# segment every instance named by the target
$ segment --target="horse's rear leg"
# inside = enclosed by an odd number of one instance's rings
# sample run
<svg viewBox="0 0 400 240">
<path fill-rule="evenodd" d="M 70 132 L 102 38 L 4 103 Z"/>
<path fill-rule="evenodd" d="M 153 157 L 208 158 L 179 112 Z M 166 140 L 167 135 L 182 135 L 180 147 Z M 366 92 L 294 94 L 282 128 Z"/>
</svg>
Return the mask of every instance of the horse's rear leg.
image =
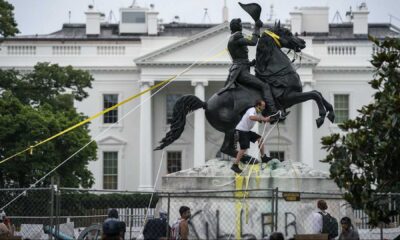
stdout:
<svg viewBox="0 0 400 240">
<path fill-rule="evenodd" d="M 221 152 L 230 156 L 236 158 L 237 154 L 237 151 L 235 146 L 234 131 L 235 130 L 233 130 L 225 132 L 224 142 L 223 143 L 220 150 Z"/>
<path fill-rule="evenodd" d="M 335 115 L 333 107 L 323 96 L 319 91 L 314 90 L 315 92 L 319 94 L 322 100 L 323 104 L 325 108 L 328 112 L 327 118 L 333 123 L 335 118 Z"/>
<path fill-rule="evenodd" d="M 283 100 L 285 106 L 290 106 L 310 100 L 314 100 L 316 103 L 318 107 L 319 111 L 319 116 L 320 116 L 317 120 L 316 118 L 316 123 L 318 128 L 324 123 L 324 119 L 326 114 L 326 110 L 323 103 L 321 96 L 321 95 L 313 91 L 309 91 L 311 92 L 291 92 L 287 93 Z"/>
<path fill-rule="evenodd" d="M 223 143 L 220 150 L 221 152 L 230 156 L 234 158 L 236 158 L 238 152 L 236 147 L 237 140 L 235 140 L 235 132 L 234 130 L 230 130 L 232 131 L 225 132 L 224 142 Z M 250 156 L 246 154 L 244 154 L 244 156 L 239 160 L 243 163 L 245 163 L 256 164 L 260 162 L 257 159 Z"/>
</svg>

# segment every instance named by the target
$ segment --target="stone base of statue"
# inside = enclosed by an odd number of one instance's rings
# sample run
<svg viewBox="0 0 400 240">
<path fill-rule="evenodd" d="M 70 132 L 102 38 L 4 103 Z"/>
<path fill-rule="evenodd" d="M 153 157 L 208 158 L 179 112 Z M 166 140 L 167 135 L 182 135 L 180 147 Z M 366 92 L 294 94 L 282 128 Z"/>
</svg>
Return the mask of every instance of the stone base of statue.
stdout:
<svg viewBox="0 0 400 240">
<path fill-rule="evenodd" d="M 241 176 L 249 176 L 251 171 L 248 189 L 272 189 L 277 188 L 281 191 L 310 192 L 338 192 L 339 190 L 336 185 L 332 180 L 328 179 L 329 175 L 328 173 L 312 169 L 303 163 L 286 161 L 280 162 L 275 159 L 266 164 L 262 164 L 255 167 L 252 165 L 248 165 L 241 163 L 241 168 L 244 170 Z M 218 159 L 213 159 L 208 161 L 205 165 L 201 167 L 191 168 L 167 175 L 162 178 L 162 190 L 169 191 L 215 190 L 235 190 L 235 174 L 230 168 L 233 161 L 226 161 Z"/>
<path fill-rule="evenodd" d="M 266 164 L 260 165 L 242 165 L 243 172 L 239 178 L 230 168 L 233 161 L 225 161 L 218 159 L 208 160 L 204 166 L 180 171 L 163 177 L 161 191 L 170 192 L 169 197 L 163 194 L 158 208 L 170 211 L 170 223 L 174 223 L 179 216 L 179 207 L 183 205 L 190 207 L 192 211 L 190 230 L 191 237 L 199 239 L 264 239 L 272 232 L 278 230 L 288 237 L 293 237 L 296 233 L 301 234 L 310 233 L 312 229 L 312 215 L 316 210 L 317 199 L 325 199 L 328 204 L 328 211 L 338 219 L 350 214 L 335 183 L 328 179 L 328 173 L 312 169 L 302 163 L 286 161 L 282 163 L 275 159 Z M 242 191 L 233 192 L 238 189 Z"/>
</svg>

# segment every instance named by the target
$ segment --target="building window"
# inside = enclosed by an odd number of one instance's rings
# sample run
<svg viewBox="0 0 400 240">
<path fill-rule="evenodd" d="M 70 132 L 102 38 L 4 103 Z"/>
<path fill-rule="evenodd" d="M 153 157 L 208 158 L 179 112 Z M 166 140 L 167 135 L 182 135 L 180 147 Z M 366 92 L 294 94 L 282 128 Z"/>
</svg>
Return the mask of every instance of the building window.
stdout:
<svg viewBox="0 0 400 240">
<path fill-rule="evenodd" d="M 170 94 L 166 96 L 166 100 L 167 116 L 166 115 L 167 120 L 167 124 L 170 124 L 172 121 L 173 113 L 173 109 L 176 102 L 182 95 L 180 94 Z"/>
<path fill-rule="evenodd" d="M 143 12 L 122 12 L 122 23 L 145 23 L 145 13 Z"/>
<path fill-rule="evenodd" d="M 281 162 L 284 161 L 285 161 L 285 156 L 284 151 L 270 151 L 270 156 L 271 158 L 275 158 L 281 161 Z"/>
<path fill-rule="evenodd" d="M 168 152 L 167 153 L 167 172 L 168 174 L 176 172 L 181 170 L 182 168 L 182 152 L 178 151 L 170 151 Z"/>
<path fill-rule="evenodd" d="M 336 117 L 335 118 L 335 123 L 341 123 L 349 119 L 349 95 L 345 94 L 335 94 L 334 97 L 334 108 Z"/>
<path fill-rule="evenodd" d="M 117 189 L 118 187 L 118 152 L 103 152 L 103 189 Z"/>
<path fill-rule="evenodd" d="M 103 97 L 103 109 L 106 109 L 111 107 L 117 104 L 118 102 L 118 95 L 116 94 L 104 94 Z M 107 124 L 110 123 L 116 123 L 118 120 L 118 108 L 117 108 L 108 112 L 103 115 L 103 123 Z"/>
</svg>

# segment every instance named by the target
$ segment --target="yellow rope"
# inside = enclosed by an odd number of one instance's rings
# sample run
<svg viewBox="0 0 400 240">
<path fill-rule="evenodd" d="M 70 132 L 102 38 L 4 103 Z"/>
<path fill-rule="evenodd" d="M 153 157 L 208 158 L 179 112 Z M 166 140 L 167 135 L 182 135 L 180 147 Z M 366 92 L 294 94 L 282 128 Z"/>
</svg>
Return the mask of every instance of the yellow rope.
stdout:
<svg viewBox="0 0 400 240">
<path fill-rule="evenodd" d="M 281 48 L 282 46 L 279 39 L 281 38 L 276 34 L 273 32 L 266 30 L 267 31 L 263 31 L 272 38 L 273 38 L 273 39 L 277 45 Z"/>
<path fill-rule="evenodd" d="M 15 154 L 0 161 L 0 165 L 15 157 L 28 151 L 31 155 L 33 153 L 33 149 L 60 136 L 77 128 L 111 111 L 123 105 L 128 102 L 132 101 L 132 100 L 141 96 L 146 93 L 164 85 L 175 79 L 178 75 L 174 75 L 168 79 L 161 82 L 141 92 L 130 97 L 111 107 L 99 112 L 92 116 L 66 129 L 46 139 L 19 152 L 15 153 Z M 207 62 L 225 53 L 226 53 L 227 49 L 223 49 L 223 50 L 214 55 L 207 59 L 203 61 Z M 179 74 L 179 75 L 183 74 L 190 70 L 189 68 Z"/>
<path fill-rule="evenodd" d="M 239 174 L 235 174 L 235 187 L 236 185 L 235 198 L 237 199 L 235 204 L 236 214 L 236 225 L 235 223 L 236 231 L 236 239 L 240 239 L 241 237 L 241 212 L 243 208 L 243 203 L 241 202 L 244 202 L 245 208 L 245 220 L 246 224 L 248 224 L 249 216 L 249 204 L 247 199 L 245 198 L 249 196 L 249 192 L 247 192 L 251 175 L 254 173 L 256 175 L 255 179 L 257 188 L 259 188 L 260 180 L 260 163 L 256 164 L 252 164 L 252 165 L 249 170 L 248 175 L 247 177 L 244 177 Z M 243 182 L 245 179 L 246 183 L 245 181 L 245 188 L 243 192 Z M 262 136 L 264 135 L 266 124 L 263 131 Z M 257 147 L 260 148 L 261 144 Z M 260 143 L 263 144 L 263 142 Z"/>
<path fill-rule="evenodd" d="M 241 174 L 235 174 L 236 176 L 235 187 L 236 185 L 235 198 L 236 198 L 235 205 L 236 221 L 235 227 L 236 231 L 235 237 L 236 239 L 240 239 L 241 233 L 241 216 L 242 206 L 241 199 L 243 198 L 243 194 L 246 194 L 242 191 L 243 189 L 243 184 L 245 177 L 240 175 Z"/>
<path fill-rule="evenodd" d="M 248 195 L 249 197 L 249 192 L 247 192 L 251 175 L 254 173 L 256 174 L 256 179 L 257 185 L 259 182 L 259 171 L 260 169 L 259 164 L 253 164 L 250 168 L 249 173 L 248 171 L 248 176 L 242 176 L 239 174 L 235 174 L 236 176 L 235 183 L 236 189 L 235 193 L 236 203 L 235 201 L 236 222 L 235 227 L 236 225 L 236 236 L 235 234 L 236 239 L 240 239 L 241 235 L 241 225 L 242 220 L 241 218 L 241 214 L 243 207 L 243 203 L 245 207 L 245 220 L 246 224 L 248 224 L 249 214 L 249 204 L 247 200 Z M 245 183 L 245 187 L 243 190 L 243 183 Z"/>
</svg>

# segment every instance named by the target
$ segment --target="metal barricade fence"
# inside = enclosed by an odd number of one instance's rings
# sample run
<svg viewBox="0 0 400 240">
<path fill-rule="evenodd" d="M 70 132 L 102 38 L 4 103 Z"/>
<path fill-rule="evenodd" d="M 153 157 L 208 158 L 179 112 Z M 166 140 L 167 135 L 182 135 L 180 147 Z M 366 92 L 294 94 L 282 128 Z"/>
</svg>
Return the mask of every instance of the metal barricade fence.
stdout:
<svg viewBox="0 0 400 240">
<path fill-rule="evenodd" d="M 324 199 L 327 203 L 328 207 L 327 211 L 338 220 L 340 233 L 340 219 L 345 216 L 350 218 L 354 226 L 358 231 L 361 239 L 379 239 L 383 238 L 392 239 L 400 234 L 399 219 L 398 215 L 391 217 L 392 223 L 388 225 L 383 225 L 379 228 L 373 228 L 368 225 L 368 218 L 362 210 L 353 210 L 343 198 L 340 193 L 313 193 L 309 192 L 293 193 L 281 192 L 276 189 L 262 189 L 218 191 L 195 191 L 173 192 L 161 191 L 153 193 L 145 192 L 98 190 L 90 190 L 48 187 L 50 188 L 18 189 L 0 189 L 0 203 L 3 207 L 17 195 L 26 191 L 22 196 L 7 207 L 5 211 L 15 227 L 14 235 L 24 239 L 101 239 L 101 225 L 107 217 L 108 211 L 113 208 L 119 212 L 119 220 L 125 222 L 126 226 L 125 239 L 150 239 L 163 236 L 169 238 L 170 228 L 179 218 L 179 207 L 188 206 L 191 210 L 192 215 L 189 222 L 190 239 L 268 239 L 271 233 L 277 231 L 283 233 L 286 239 L 292 238 L 297 234 L 308 234 L 313 233 L 313 214 L 317 213 L 317 200 Z M 387 194 L 390 201 L 390 207 L 397 210 L 400 194 Z M 159 212 L 166 212 L 165 218 L 160 218 Z"/>
<path fill-rule="evenodd" d="M 10 220 L 15 227 L 15 234 L 23 236 L 23 235 L 30 236 L 34 239 L 40 236 L 44 225 L 51 225 L 53 220 L 51 211 L 52 197 L 55 197 L 52 194 L 51 188 L 37 188 L 27 191 L 24 189 L 0 189 L 0 205 L 3 206 L 10 202 L 18 195 L 22 194 L 22 196 L 10 204 L 5 211 L 9 217 Z"/>
<path fill-rule="evenodd" d="M 60 214 L 55 217 L 59 219 L 63 219 L 62 223 L 66 223 L 66 220 L 74 223 L 74 229 L 82 230 L 95 224 L 100 227 L 105 220 L 110 209 L 116 209 L 118 212 L 119 220 L 124 222 L 126 226 L 125 238 L 130 239 L 137 238 L 144 226 L 144 223 L 149 219 L 154 218 L 154 209 L 157 202 L 157 193 L 155 195 L 149 209 L 148 208 L 152 194 L 148 192 L 118 191 L 102 190 L 86 190 L 78 189 L 60 188 L 60 201 L 59 208 L 61 209 Z"/>
<path fill-rule="evenodd" d="M 400 228 L 398 223 L 399 215 L 391 217 L 391 224 L 383 224 L 379 227 L 372 227 L 369 223 L 368 217 L 363 210 L 352 208 L 349 203 L 344 200 L 341 193 L 301 192 L 294 193 L 298 199 L 287 199 L 292 193 L 279 192 L 278 196 L 277 227 L 278 231 L 282 232 L 286 239 L 292 238 L 297 234 L 310 234 L 318 232 L 318 225 L 316 220 L 319 216 L 321 211 L 317 207 L 318 200 L 325 200 L 328 208 L 326 212 L 336 219 L 338 223 L 338 235 L 342 231 L 340 222 L 343 217 L 349 217 L 354 229 L 358 232 L 360 239 L 366 240 L 389 239 L 393 239 L 400 235 Z M 389 206 L 392 210 L 399 212 L 398 205 L 400 194 L 389 193 L 384 195 L 384 198 L 388 198 Z"/>
<path fill-rule="evenodd" d="M 97 236 L 101 237 L 100 231 L 102 224 L 107 217 L 108 211 L 113 208 L 119 212 L 119 220 L 125 222 L 126 226 L 126 231 L 125 235 L 127 239 L 134 239 L 138 236 L 146 220 L 154 218 L 155 211 L 154 208 L 157 202 L 157 194 L 153 197 L 154 201 L 150 204 L 150 208 L 148 209 L 151 193 L 145 192 L 116 191 L 102 190 L 88 190 L 51 187 L 47 188 L 15 189 L 0 189 L 0 205 L 4 206 L 21 193 L 25 192 L 22 196 L 8 206 L 4 210 L 15 229 L 14 235 L 23 239 L 78 239 L 86 234 L 87 237 L 93 232 L 98 231 Z"/>
<path fill-rule="evenodd" d="M 245 190 L 238 191 L 234 190 L 226 191 L 191 191 L 168 193 L 159 193 L 160 199 L 158 204 L 160 208 L 167 209 L 169 216 L 169 225 L 171 226 L 180 218 L 179 213 L 180 206 L 188 206 L 191 210 L 191 217 L 189 222 L 190 230 L 190 236 L 195 239 L 262 239 L 268 236 L 272 232 L 276 230 L 276 190 L 273 189 Z"/>
</svg>

